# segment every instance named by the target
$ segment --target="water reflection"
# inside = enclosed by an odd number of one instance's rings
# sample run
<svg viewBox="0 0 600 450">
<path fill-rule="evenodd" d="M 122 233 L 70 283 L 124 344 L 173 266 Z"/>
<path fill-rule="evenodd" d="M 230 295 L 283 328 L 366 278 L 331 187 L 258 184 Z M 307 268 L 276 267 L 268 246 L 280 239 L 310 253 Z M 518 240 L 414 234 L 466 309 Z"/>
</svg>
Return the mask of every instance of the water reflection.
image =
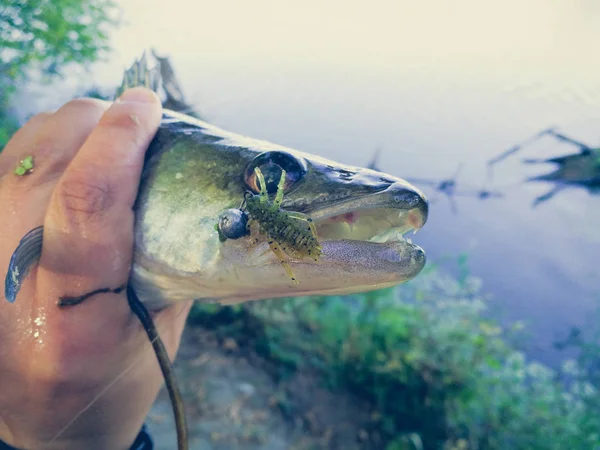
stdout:
<svg viewBox="0 0 600 450">
<path fill-rule="evenodd" d="M 551 172 L 526 178 L 524 182 L 549 182 L 555 185 L 546 193 L 535 198 L 532 203 L 533 208 L 553 198 L 558 193 L 569 187 L 583 188 L 591 195 L 600 195 L 600 147 L 595 148 L 558 132 L 551 127 L 536 134 L 522 143 L 516 144 L 488 161 L 488 174 L 485 185 L 492 183 L 494 166 L 517 153 L 544 136 L 550 136 L 561 142 L 566 143 L 577 148 L 578 152 L 565 154 L 548 158 L 527 158 L 522 160 L 522 164 L 545 165 L 551 164 L 558 166 Z M 458 214 L 458 208 L 455 197 L 470 197 L 484 200 L 503 197 L 502 192 L 484 187 L 476 188 L 459 183 L 459 175 L 465 163 L 460 163 L 454 174 L 450 177 L 438 179 L 417 178 L 408 176 L 403 177 L 409 182 L 421 187 L 430 187 L 435 194 L 430 198 L 430 203 L 436 203 L 439 194 L 446 195 L 453 214 Z M 378 161 L 381 151 L 378 149 L 367 167 L 381 171 Z"/>
<path fill-rule="evenodd" d="M 549 158 L 523 159 L 524 164 L 552 164 L 559 166 L 552 172 L 527 178 L 527 181 L 546 181 L 555 185 L 550 191 L 537 197 L 533 202 L 533 207 L 549 200 L 566 188 L 575 186 L 586 189 L 591 194 L 600 194 L 600 148 L 594 148 L 574 139 L 549 128 L 538 133 L 526 141 L 510 148 L 487 162 L 490 168 L 494 165 L 522 150 L 526 146 L 545 136 L 550 136 L 561 142 L 574 146 L 578 149 L 578 153 L 572 153 Z"/>
<path fill-rule="evenodd" d="M 494 198 L 500 198 L 503 196 L 501 192 L 490 190 L 484 187 L 479 189 L 463 185 L 462 182 L 458 187 L 458 177 L 464 164 L 461 163 L 451 177 L 447 178 L 437 179 L 416 178 L 408 176 L 403 177 L 405 180 L 419 187 L 429 187 L 434 191 L 434 195 L 429 198 L 430 204 L 436 204 L 439 194 L 443 195 L 447 198 L 451 211 L 455 216 L 458 212 L 458 208 L 455 197 L 467 197 L 476 198 L 483 200 Z M 377 163 L 377 159 L 379 155 L 380 151 L 378 150 L 367 167 L 375 170 L 382 171 Z"/>
</svg>

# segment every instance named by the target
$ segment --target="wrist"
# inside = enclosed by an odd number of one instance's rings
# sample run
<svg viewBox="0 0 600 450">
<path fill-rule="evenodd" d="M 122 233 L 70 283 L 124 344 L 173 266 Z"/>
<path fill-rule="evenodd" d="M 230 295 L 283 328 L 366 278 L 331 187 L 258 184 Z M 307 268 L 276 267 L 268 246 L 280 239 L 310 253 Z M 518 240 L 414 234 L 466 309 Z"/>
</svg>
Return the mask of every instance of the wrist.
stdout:
<svg viewBox="0 0 600 450">
<path fill-rule="evenodd" d="M 146 425 L 144 424 L 131 446 L 124 448 L 124 450 L 153 450 L 154 448 L 153 441 L 148 432 Z M 22 447 L 15 446 L 11 437 L 5 437 L 0 431 L 0 450 L 22 450 L 38 448 L 37 444 L 33 443 L 27 443 Z M 90 446 L 90 443 L 68 443 L 62 442 L 56 444 L 56 448 L 63 450 L 84 448 L 89 449 L 95 448 L 100 443 L 96 442 Z M 47 442 L 43 444 L 44 449 L 48 449 Z M 102 444 L 97 448 L 107 448 Z"/>
<path fill-rule="evenodd" d="M 0 417 L 0 442 L 4 443 L 4 447 L 0 446 L 0 450 L 4 450 L 4 448 L 22 450 L 35 450 L 39 449 L 50 450 L 79 450 L 84 448 L 88 450 L 102 450 L 106 449 L 129 450 L 136 437 L 139 428 L 128 431 L 118 430 L 110 423 L 102 425 L 99 419 L 96 426 L 70 427 L 68 431 L 57 436 L 57 425 L 50 426 L 38 417 L 28 420 L 25 415 L 18 418 L 6 418 L 5 422 Z"/>
</svg>

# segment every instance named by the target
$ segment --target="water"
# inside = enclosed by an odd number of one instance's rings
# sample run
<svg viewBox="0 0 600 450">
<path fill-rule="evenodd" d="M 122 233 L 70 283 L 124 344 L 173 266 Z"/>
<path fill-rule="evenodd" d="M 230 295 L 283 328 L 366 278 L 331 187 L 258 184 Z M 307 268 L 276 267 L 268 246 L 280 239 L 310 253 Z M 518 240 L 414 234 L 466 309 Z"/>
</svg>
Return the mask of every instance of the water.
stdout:
<svg viewBox="0 0 600 450">
<path fill-rule="evenodd" d="M 424 190 L 433 200 L 429 223 L 415 239 L 426 249 L 431 260 L 467 252 L 472 273 L 481 277 L 504 321 L 525 320 L 532 334 L 530 353 L 544 362 L 555 364 L 562 356 L 552 349 L 552 341 L 565 336 L 571 326 L 582 326 L 600 294 L 600 198 L 580 189 L 569 189 L 533 210 L 532 201 L 553 186 L 541 183 L 522 184 L 524 177 L 546 172 L 545 166 L 522 166 L 520 157 L 544 157 L 578 150 L 546 137 L 498 166 L 492 183 L 487 178 L 486 161 L 509 147 L 550 126 L 590 145 L 600 145 L 600 61 L 595 43 L 600 40 L 600 6 L 591 1 L 553 3 L 551 9 L 541 0 L 525 2 L 436 1 L 432 2 L 304 2 L 295 7 L 274 2 L 201 2 L 191 9 L 184 0 L 172 0 L 157 10 L 138 0 L 122 1 L 128 25 L 114 34 L 115 51 L 108 62 L 94 65 L 92 72 L 94 83 L 109 86 L 119 83 L 122 69 L 145 48 L 152 46 L 170 57 L 189 100 L 196 103 L 206 119 L 227 129 L 318 154 L 350 164 L 365 165 L 379 147 L 379 168 L 398 176 L 440 180 L 452 175 L 462 162 L 457 189 L 478 189 L 484 186 L 500 191 L 505 197 L 485 200 L 458 196 L 455 215 L 446 199 L 424 185 Z M 22 114 L 59 103 L 90 84 L 90 75 L 76 72 L 55 91 L 40 86 L 24 93 L 29 100 Z"/>
</svg>

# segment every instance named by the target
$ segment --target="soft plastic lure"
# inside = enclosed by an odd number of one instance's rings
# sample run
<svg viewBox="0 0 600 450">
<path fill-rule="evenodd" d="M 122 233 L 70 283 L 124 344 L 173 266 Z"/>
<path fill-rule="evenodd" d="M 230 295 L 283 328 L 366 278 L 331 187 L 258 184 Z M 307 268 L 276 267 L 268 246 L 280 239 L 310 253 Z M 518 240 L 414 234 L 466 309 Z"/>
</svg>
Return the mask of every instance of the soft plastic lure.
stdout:
<svg viewBox="0 0 600 450">
<path fill-rule="evenodd" d="M 309 257 L 317 262 L 322 252 L 318 238 L 316 228 L 311 218 L 303 213 L 284 210 L 280 208 L 283 198 L 286 173 L 283 169 L 274 201 L 270 203 L 266 187 L 265 177 L 257 166 L 254 170 L 260 184 L 260 194 L 246 195 L 245 201 L 246 209 L 250 218 L 259 224 L 259 232 L 266 235 L 271 249 L 280 260 L 294 284 L 299 283 L 287 261 L 286 256 L 300 259 Z"/>
</svg>

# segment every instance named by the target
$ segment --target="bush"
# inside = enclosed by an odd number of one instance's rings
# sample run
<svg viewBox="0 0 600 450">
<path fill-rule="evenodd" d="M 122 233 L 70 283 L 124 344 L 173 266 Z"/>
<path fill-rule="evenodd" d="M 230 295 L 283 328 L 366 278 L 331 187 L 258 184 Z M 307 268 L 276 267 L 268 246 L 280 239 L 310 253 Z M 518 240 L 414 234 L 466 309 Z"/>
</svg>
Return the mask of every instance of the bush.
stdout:
<svg viewBox="0 0 600 450">
<path fill-rule="evenodd" d="M 18 128 L 19 124 L 12 111 L 8 103 L 8 98 L 3 97 L 3 92 L 1 92 L 2 87 L 0 84 L 0 153 L 4 147 L 9 140 L 12 135 Z"/>
<path fill-rule="evenodd" d="M 36 71 L 47 79 L 60 74 L 65 67 L 72 63 L 82 65 L 95 61 L 108 50 L 108 29 L 119 24 L 117 3 L 111 0 L 29 0 L 25 2 L 21 0 L 4 0 L 0 6 L 0 152 L 18 127 L 18 123 L 11 113 L 10 102 L 12 96 L 20 84 L 26 82 L 32 71 Z"/>
<path fill-rule="evenodd" d="M 535 362 L 530 362 L 509 343 L 518 336 L 518 326 L 506 330 L 484 315 L 486 305 L 478 281 L 468 276 L 456 281 L 435 269 L 398 288 L 347 297 L 310 297 L 259 302 L 224 308 L 213 305 L 196 305 L 190 321 L 208 324 L 229 324 L 221 333 L 239 334 L 264 356 L 280 364 L 284 372 L 301 369 L 318 370 L 333 388 L 349 390 L 372 404 L 378 420 L 378 432 L 384 436 L 389 450 L 417 448 L 453 450 L 464 449 L 600 449 L 600 406 L 595 387 L 583 376 L 575 362 L 571 361 L 564 366 L 574 381 L 566 386 L 559 373 Z"/>
<path fill-rule="evenodd" d="M 25 3 L 21 0 L 4 0 L 0 9 L 0 63 L 3 85 L 8 85 L 26 78 L 29 70 L 34 68 L 47 75 L 57 75 L 69 63 L 85 64 L 94 61 L 108 49 L 108 29 L 119 23 L 117 19 L 118 10 L 116 2 L 109 0 L 29 0 Z"/>
</svg>

